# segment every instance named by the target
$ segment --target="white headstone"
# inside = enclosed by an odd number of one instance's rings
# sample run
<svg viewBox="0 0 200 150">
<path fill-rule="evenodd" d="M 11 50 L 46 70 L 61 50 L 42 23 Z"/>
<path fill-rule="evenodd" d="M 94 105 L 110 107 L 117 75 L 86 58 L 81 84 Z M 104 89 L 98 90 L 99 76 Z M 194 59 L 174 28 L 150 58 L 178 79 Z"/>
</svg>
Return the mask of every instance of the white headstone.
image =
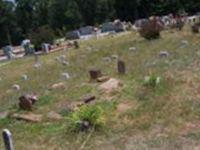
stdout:
<svg viewBox="0 0 200 150">
<path fill-rule="evenodd" d="M 14 150 L 14 148 L 12 138 L 12 134 L 11 133 L 8 129 L 4 129 L 2 134 L 5 146 L 5 150 Z"/>
</svg>

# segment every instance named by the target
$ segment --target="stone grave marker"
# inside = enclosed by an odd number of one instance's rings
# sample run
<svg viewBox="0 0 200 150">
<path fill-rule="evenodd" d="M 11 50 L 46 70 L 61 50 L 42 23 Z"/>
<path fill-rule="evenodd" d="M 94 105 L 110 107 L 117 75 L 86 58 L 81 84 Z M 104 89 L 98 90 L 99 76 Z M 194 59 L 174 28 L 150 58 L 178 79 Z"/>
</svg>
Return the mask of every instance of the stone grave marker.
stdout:
<svg viewBox="0 0 200 150">
<path fill-rule="evenodd" d="M 102 74 L 100 70 L 96 69 L 92 69 L 89 71 L 90 77 L 92 80 L 95 80 L 102 76 Z"/>
<path fill-rule="evenodd" d="M 19 91 L 20 90 L 20 86 L 16 84 L 15 83 L 12 87 L 13 90 Z"/>
<path fill-rule="evenodd" d="M 37 100 L 38 102 L 38 99 L 36 95 L 32 94 L 25 94 L 27 95 L 22 95 L 19 99 L 19 107 L 24 110 L 31 110 L 33 105 L 34 105 Z"/>
<path fill-rule="evenodd" d="M 21 76 L 22 80 L 26 80 L 24 81 L 28 80 L 28 76 L 25 74 L 24 74 Z"/>
<path fill-rule="evenodd" d="M 162 51 L 159 53 L 159 57 L 162 58 L 167 58 L 169 55 L 170 54 L 166 51 Z"/>
<path fill-rule="evenodd" d="M 14 150 L 14 148 L 12 138 L 12 134 L 11 133 L 8 129 L 4 129 L 2 134 L 5 146 L 5 150 Z"/>
<path fill-rule="evenodd" d="M 62 73 L 61 75 L 62 79 L 67 80 L 71 77 L 70 76 L 69 73 Z"/>
<path fill-rule="evenodd" d="M 5 54 L 8 60 L 9 60 L 13 58 L 13 50 L 12 46 L 8 45 L 9 46 L 6 46 L 2 48 L 4 53 L 4 56 Z"/>
<path fill-rule="evenodd" d="M 117 65 L 119 75 L 120 74 L 125 74 L 126 72 L 125 62 L 121 60 L 118 60 Z"/>
<path fill-rule="evenodd" d="M 41 67 L 41 63 L 39 61 L 39 55 L 38 54 L 34 54 L 34 66 L 33 67 L 37 69 L 37 68 Z"/>
<path fill-rule="evenodd" d="M 76 49 L 79 49 L 79 45 L 78 41 L 74 41 L 74 45 Z"/>
</svg>

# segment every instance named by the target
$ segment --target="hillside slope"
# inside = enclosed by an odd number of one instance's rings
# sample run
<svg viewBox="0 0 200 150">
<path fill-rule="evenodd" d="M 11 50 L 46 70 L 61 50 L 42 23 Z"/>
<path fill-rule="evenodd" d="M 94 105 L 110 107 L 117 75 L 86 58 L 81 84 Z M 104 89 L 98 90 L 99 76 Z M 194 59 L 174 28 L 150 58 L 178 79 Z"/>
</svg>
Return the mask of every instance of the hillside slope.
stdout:
<svg viewBox="0 0 200 150">
<path fill-rule="evenodd" d="M 39 123 L 30 123 L 9 118 L 0 120 L 0 129 L 9 128 L 13 134 L 15 150 L 63 150 L 80 149 L 82 144 L 86 141 L 82 148 L 88 150 L 120 150 L 124 149 L 129 150 L 135 149 L 142 150 L 152 149 L 171 150 L 179 149 L 181 150 L 200 149 L 200 39 L 197 35 L 181 32 L 174 32 L 172 33 L 167 31 L 162 34 L 162 38 L 154 41 L 146 41 L 134 33 L 129 33 L 117 36 L 110 36 L 102 39 L 85 41 L 80 43 L 80 49 L 71 49 L 67 51 L 63 51 L 38 57 L 41 64 L 41 68 L 34 68 L 34 57 L 29 57 L 9 62 L 0 63 L 0 112 L 7 111 L 11 113 L 27 113 L 18 109 L 18 99 L 23 93 L 35 92 L 40 97 L 32 112 L 36 114 L 41 114 L 45 116 L 50 112 L 54 111 L 63 115 L 64 119 L 59 121 L 50 121 L 46 119 Z M 104 117 L 105 123 L 99 130 L 86 133 L 73 133 L 68 130 L 69 123 L 65 110 L 69 104 L 76 103 L 83 95 L 96 95 L 96 103 L 102 106 L 105 112 Z M 123 86 L 109 94 L 99 91 L 99 87 L 101 83 L 90 82 L 88 71 L 92 68 L 96 68 L 101 70 L 103 74 L 121 81 Z M 153 75 L 161 78 L 158 86 L 153 88 L 143 85 L 146 76 L 153 76 Z M 125 62 L 127 71 L 126 75 L 119 75 L 116 68 L 117 62 L 115 57 L 118 57 Z M 65 88 L 50 90 L 52 85 L 60 82 L 64 83 Z M 56 60 L 60 56 L 69 62 L 69 65 L 63 65 Z M 160 51 L 167 51 L 170 55 L 166 58 L 159 58 Z M 70 77 L 67 81 L 61 78 L 62 73 L 69 73 Z M 18 91 L 12 90 L 13 84 L 17 84 L 22 88 Z M 21 77 L 24 73 L 28 76 L 28 80 L 24 81 Z M 0 139 L 0 149 L 3 149 L 3 143 Z M 131 51 L 130 47 L 135 47 Z"/>
</svg>

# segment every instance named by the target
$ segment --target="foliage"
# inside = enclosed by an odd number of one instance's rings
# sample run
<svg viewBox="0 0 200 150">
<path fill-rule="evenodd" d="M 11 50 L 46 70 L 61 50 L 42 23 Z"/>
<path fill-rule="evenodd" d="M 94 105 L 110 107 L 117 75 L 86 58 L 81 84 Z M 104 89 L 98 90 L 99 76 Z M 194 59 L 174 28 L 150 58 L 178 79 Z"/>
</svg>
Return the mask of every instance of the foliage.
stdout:
<svg viewBox="0 0 200 150">
<path fill-rule="evenodd" d="M 145 86 L 149 86 L 154 88 L 155 87 L 159 84 L 160 84 L 160 82 L 161 78 L 154 75 L 150 75 L 150 76 L 145 77 L 144 84 Z"/>
<path fill-rule="evenodd" d="M 160 33 L 162 29 L 162 27 L 154 18 L 153 20 L 149 20 L 147 21 L 142 25 L 140 30 L 139 31 L 140 35 L 146 39 L 149 40 L 156 39 L 160 37 Z"/>
<path fill-rule="evenodd" d="M 182 12 L 186 12 L 190 14 L 194 14 L 198 12 L 200 7 L 200 3 L 199 0 L 179 0 L 175 1 L 169 0 L 159 0 L 155 1 L 149 0 L 107 0 L 15 0 L 15 3 L 8 1 L 4 0 L 0 0 L 0 46 L 3 46 L 7 44 L 20 44 L 20 42 L 34 31 L 40 27 L 48 25 L 52 28 L 57 35 L 61 36 L 65 35 L 67 31 L 79 28 L 80 26 L 89 25 L 93 25 L 100 24 L 104 22 L 113 20 L 117 18 L 123 20 L 130 21 L 132 22 L 139 18 L 147 18 L 152 15 L 165 15 L 171 13 L 175 15 L 181 14 Z M 176 27 L 182 29 L 183 25 L 181 21 Z"/>
<path fill-rule="evenodd" d="M 102 126 L 103 122 L 103 108 L 98 105 L 91 105 L 87 106 L 84 106 L 78 109 L 77 111 L 73 112 L 69 118 L 70 122 L 70 128 L 74 131 L 83 131 L 87 130 L 92 127 L 97 128 L 101 126 Z"/>
<path fill-rule="evenodd" d="M 32 42 L 35 46 L 36 47 L 40 47 L 43 42 L 48 43 L 53 43 L 54 37 L 55 39 L 54 31 L 48 26 L 44 26 L 40 27 L 38 29 L 34 30 L 28 35 Z"/>
</svg>

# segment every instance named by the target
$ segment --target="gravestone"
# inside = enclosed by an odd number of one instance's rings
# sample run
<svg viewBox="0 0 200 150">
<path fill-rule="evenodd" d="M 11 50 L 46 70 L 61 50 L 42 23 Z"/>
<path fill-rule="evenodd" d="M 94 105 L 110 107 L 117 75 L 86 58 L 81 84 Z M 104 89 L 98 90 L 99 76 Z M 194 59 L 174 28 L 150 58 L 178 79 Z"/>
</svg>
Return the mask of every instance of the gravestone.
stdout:
<svg viewBox="0 0 200 150">
<path fill-rule="evenodd" d="M 26 41 L 23 45 L 23 47 L 25 51 L 25 56 L 29 55 L 33 55 L 35 52 L 34 47 L 35 46 L 31 44 L 30 41 Z"/>
<path fill-rule="evenodd" d="M 70 76 L 69 73 L 62 73 L 61 75 L 62 79 L 67 80 L 71 77 Z"/>
<path fill-rule="evenodd" d="M 14 148 L 12 140 L 12 136 L 11 132 L 7 129 L 4 129 L 2 134 L 5 146 L 5 150 L 14 150 Z"/>
<path fill-rule="evenodd" d="M 36 95 L 32 94 L 31 95 L 27 94 L 28 95 L 22 95 L 19 99 L 19 107 L 24 110 L 31 110 L 33 105 L 34 105 L 37 100 L 38 102 L 38 99 Z"/>
<path fill-rule="evenodd" d="M 8 45 L 2 48 L 4 53 L 4 56 L 5 54 L 8 60 L 9 60 L 13 58 L 13 50 L 12 46 Z"/>
<path fill-rule="evenodd" d="M 87 95 L 83 97 L 82 96 L 81 101 L 82 101 L 86 104 L 91 103 L 93 101 L 95 101 L 96 97 L 97 96 L 91 95 Z"/>
<path fill-rule="evenodd" d="M 79 49 L 79 45 L 78 41 L 74 41 L 74 45 L 76 49 Z"/>
<path fill-rule="evenodd" d="M 34 56 L 34 63 L 33 67 L 36 68 L 36 69 L 41 67 L 41 63 L 39 61 L 39 55 L 35 53 Z"/>
<path fill-rule="evenodd" d="M 15 83 L 12 87 L 13 90 L 19 91 L 20 90 L 20 86 L 16 84 Z"/>
<path fill-rule="evenodd" d="M 125 74 L 126 72 L 125 62 L 121 60 L 118 60 L 117 65 L 118 69 L 118 73 L 121 74 Z"/>
<path fill-rule="evenodd" d="M 131 47 L 130 46 L 129 51 L 136 51 L 138 49 L 135 47 Z"/>
<path fill-rule="evenodd" d="M 22 80 L 26 80 L 24 81 L 28 80 L 28 76 L 25 74 L 24 74 L 21 76 Z"/>
<path fill-rule="evenodd" d="M 102 74 L 100 70 L 96 69 L 92 69 L 89 71 L 90 77 L 92 80 L 95 80 L 102 76 Z"/>
<path fill-rule="evenodd" d="M 162 51 L 159 53 L 159 57 L 162 58 L 167 58 L 169 55 L 170 54 L 166 51 Z"/>
<path fill-rule="evenodd" d="M 46 43 L 43 43 L 42 45 L 42 49 L 47 55 L 49 53 L 50 49 L 50 44 Z"/>
</svg>

